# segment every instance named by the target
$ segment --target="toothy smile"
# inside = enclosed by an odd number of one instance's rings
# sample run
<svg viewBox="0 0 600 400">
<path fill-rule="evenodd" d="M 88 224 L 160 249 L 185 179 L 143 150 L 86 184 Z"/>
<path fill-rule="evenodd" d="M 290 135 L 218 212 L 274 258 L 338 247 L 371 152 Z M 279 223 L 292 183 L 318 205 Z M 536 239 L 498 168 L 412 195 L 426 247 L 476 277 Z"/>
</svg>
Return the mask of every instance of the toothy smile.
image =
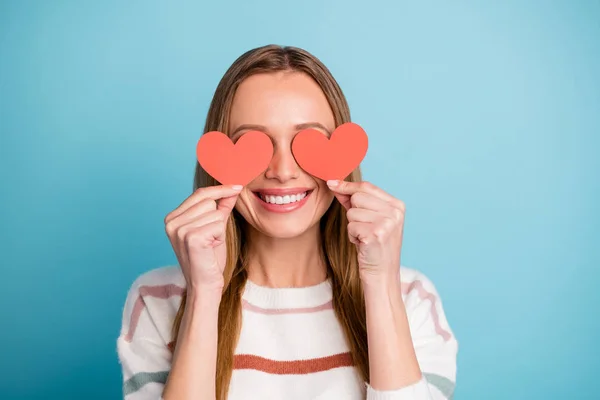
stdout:
<svg viewBox="0 0 600 400">
<path fill-rule="evenodd" d="M 260 193 L 258 194 L 261 199 L 267 203 L 272 204 L 288 204 L 292 203 L 297 202 L 305 198 L 308 193 L 307 191 L 299 193 L 294 194 L 278 195 L 272 195 L 264 194 Z"/>
<path fill-rule="evenodd" d="M 264 188 L 253 191 L 259 203 L 266 211 L 276 213 L 290 213 L 299 209 L 305 205 L 309 199 L 314 189 L 310 187 L 292 187 L 288 188 Z"/>
</svg>

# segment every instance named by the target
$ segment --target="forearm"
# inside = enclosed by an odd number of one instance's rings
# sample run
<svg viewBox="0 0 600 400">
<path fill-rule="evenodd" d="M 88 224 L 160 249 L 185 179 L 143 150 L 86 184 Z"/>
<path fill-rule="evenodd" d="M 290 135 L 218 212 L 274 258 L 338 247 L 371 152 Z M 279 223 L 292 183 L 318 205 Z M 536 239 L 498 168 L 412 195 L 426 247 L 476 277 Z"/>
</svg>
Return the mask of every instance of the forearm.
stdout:
<svg viewBox="0 0 600 400">
<path fill-rule="evenodd" d="M 217 291 L 197 292 L 188 292 L 185 311 L 182 320 L 177 340 L 177 345 L 173 357 L 172 367 L 163 394 L 163 400 L 214 400 L 216 396 L 215 382 L 217 353 L 218 327 L 218 313 L 221 296 L 221 292 Z"/>
<path fill-rule="evenodd" d="M 390 282 L 363 283 L 365 295 L 369 356 L 370 376 L 370 385 L 376 390 L 382 391 L 399 389 L 417 383 L 421 378 L 421 373 L 413 345 L 406 311 L 402 297 L 400 279 L 394 279 Z"/>
</svg>

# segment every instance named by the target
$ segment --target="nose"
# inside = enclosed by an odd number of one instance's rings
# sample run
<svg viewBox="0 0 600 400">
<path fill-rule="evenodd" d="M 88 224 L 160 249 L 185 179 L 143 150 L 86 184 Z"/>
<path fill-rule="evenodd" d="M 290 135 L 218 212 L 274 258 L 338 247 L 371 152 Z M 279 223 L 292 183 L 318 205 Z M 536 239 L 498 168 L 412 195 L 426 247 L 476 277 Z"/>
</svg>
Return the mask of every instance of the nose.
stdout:
<svg viewBox="0 0 600 400">
<path fill-rule="evenodd" d="M 284 144 L 280 143 L 274 143 L 274 153 L 268 168 L 265 173 L 266 179 L 274 179 L 283 183 L 293 179 L 297 179 L 301 172 L 299 167 L 291 151 L 291 144 L 289 143 Z"/>
</svg>

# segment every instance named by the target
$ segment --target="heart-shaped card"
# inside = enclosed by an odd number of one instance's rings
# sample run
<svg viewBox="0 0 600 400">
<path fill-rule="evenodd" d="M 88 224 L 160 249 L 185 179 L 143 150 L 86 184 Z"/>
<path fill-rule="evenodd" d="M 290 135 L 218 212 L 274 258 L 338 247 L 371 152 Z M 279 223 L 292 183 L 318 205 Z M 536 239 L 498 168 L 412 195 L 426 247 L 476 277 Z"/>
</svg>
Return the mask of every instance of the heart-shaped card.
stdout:
<svg viewBox="0 0 600 400">
<path fill-rule="evenodd" d="M 211 131 L 202 135 L 197 144 L 196 151 L 198 162 L 205 171 L 223 185 L 246 185 L 268 168 L 273 154 L 273 145 L 270 139 L 265 133 L 258 131 L 249 131 L 242 135 L 234 144 L 228 136 L 218 131 Z"/>
<path fill-rule="evenodd" d="M 358 167 L 366 155 L 368 147 L 368 138 L 366 133 L 359 125 L 349 122 L 337 127 L 328 139 L 321 131 L 314 129 L 304 130 L 298 133 L 292 142 L 292 152 L 299 166 L 308 173 L 323 180 L 343 180 Z"/>
</svg>

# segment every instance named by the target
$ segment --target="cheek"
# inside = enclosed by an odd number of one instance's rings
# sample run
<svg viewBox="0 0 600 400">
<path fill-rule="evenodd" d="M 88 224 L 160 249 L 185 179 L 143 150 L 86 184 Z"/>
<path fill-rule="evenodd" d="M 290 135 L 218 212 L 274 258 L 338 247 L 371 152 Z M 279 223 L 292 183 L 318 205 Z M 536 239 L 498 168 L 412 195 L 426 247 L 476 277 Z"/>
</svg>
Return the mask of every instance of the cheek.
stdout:
<svg viewBox="0 0 600 400">
<path fill-rule="evenodd" d="M 320 203 L 324 203 L 327 207 L 328 208 L 334 198 L 333 192 L 329 189 L 325 183 L 326 182 L 319 182 L 318 184 L 319 196 L 319 201 Z"/>
<path fill-rule="evenodd" d="M 250 213 L 252 197 L 255 195 L 251 191 L 244 189 L 241 194 L 240 194 L 236 203 L 235 209 L 247 220 Z"/>
</svg>

